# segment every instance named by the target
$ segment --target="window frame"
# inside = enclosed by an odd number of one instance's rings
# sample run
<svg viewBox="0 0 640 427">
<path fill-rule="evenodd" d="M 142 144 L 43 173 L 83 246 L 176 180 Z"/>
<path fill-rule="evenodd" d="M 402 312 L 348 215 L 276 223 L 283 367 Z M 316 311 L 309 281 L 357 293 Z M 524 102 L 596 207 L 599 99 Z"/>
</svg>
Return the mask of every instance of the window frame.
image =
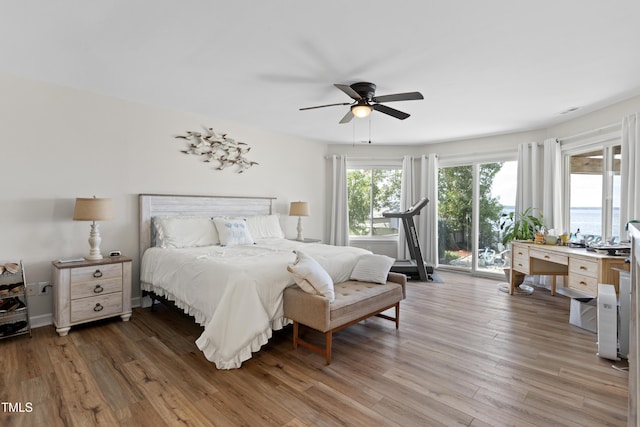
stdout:
<svg viewBox="0 0 640 427">
<path fill-rule="evenodd" d="M 568 138 L 560 140 L 561 144 L 563 191 L 565 195 L 563 205 L 563 222 L 568 229 L 570 227 L 571 199 L 571 175 L 570 158 L 574 156 L 591 152 L 601 150 L 603 154 L 602 187 L 601 202 L 601 232 L 603 240 L 612 236 L 607 236 L 609 229 L 615 235 L 617 230 L 613 230 L 613 175 L 611 170 L 606 170 L 614 163 L 614 147 L 622 145 L 621 131 L 617 130 L 612 131 L 593 136 L 583 137 L 577 136 L 575 141 L 565 142 Z M 622 225 L 620 224 L 616 234 L 621 238 L 623 234 Z M 572 233 L 576 230 L 565 230 Z"/>
</svg>

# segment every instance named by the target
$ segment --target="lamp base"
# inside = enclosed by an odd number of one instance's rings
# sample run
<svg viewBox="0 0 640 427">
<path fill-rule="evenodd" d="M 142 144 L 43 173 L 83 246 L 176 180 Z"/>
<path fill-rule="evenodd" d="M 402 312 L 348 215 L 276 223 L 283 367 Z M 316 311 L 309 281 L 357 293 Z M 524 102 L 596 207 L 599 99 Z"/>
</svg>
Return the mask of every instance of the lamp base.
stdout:
<svg viewBox="0 0 640 427">
<path fill-rule="evenodd" d="M 88 240 L 90 245 L 90 250 L 89 255 L 84 257 L 87 260 L 99 260 L 104 258 L 101 253 L 100 248 L 101 239 L 99 231 L 99 225 L 94 221 L 91 226 L 90 237 Z"/>
<path fill-rule="evenodd" d="M 298 217 L 297 230 L 297 236 L 296 240 L 300 241 L 304 241 L 304 238 L 302 233 L 303 231 L 302 222 L 301 217 Z"/>
</svg>

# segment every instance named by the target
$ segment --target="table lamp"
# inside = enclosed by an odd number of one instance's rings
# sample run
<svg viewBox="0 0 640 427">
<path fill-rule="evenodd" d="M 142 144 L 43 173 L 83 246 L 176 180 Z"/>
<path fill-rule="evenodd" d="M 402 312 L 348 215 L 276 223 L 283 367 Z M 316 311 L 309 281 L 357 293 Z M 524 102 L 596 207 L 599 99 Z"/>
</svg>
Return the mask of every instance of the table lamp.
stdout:
<svg viewBox="0 0 640 427">
<path fill-rule="evenodd" d="M 90 248 L 89 255 L 84 257 L 87 260 L 98 260 L 103 258 L 100 251 L 100 247 L 101 239 L 99 231 L 99 226 L 95 221 L 110 220 L 113 216 L 113 208 L 111 199 L 103 198 L 76 198 L 73 220 L 84 221 L 92 221 L 89 240 Z"/>
<path fill-rule="evenodd" d="M 304 216 L 309 216 L 309 204 L 306 202 L 299 201 L 297 202 L 291 202 L 290 207 L 289 216 L 298 216 L 297 232 L 297 236 L 296 240 L 300 241 L 304 241 L 302 230 L 303 232 L 301 217 Z"/>
</svg>

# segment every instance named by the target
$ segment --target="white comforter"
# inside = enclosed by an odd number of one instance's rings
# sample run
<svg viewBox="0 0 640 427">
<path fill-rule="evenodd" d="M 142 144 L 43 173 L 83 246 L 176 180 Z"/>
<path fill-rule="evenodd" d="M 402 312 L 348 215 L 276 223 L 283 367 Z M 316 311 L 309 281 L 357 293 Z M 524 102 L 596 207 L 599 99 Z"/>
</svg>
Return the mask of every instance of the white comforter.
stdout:
<svg viewBox="0 0 640 427">
<path fill-rule="evenodd" d="M 218 369 L 237 368 L 272 337 L 272 330 L 278 330 L 290 322 L 283 315 L 283 290 L 295 282 L 286 267 L 295 260 L 294 249 L 299 248 L 317 260 L 327 271 L 335 283 L 348 280 L 357 258 L 368 251 L 359 248 L 330 246 L 321 244 L 308 244 L 282 239 L 260 239 L 256 245 L 231 247 L 211 246 L 195 248 L 175 249 L 150 248 L 144 253 L 141 268 L 141 288 L 175 301 L 176 305 L 194 317 L 205 328 L 196 343 L 207 359 L 215 363 Z"/>
</svg>

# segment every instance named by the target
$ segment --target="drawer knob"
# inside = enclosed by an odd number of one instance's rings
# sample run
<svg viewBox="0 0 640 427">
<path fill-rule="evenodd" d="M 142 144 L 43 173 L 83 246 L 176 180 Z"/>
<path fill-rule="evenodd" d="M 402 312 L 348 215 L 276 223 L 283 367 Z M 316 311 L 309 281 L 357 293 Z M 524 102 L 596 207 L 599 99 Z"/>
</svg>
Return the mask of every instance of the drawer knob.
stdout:
<svg viewBox="0 0 640 427">
<path fill-rule="evenodd" d="M 544 255 L 545 260 L 546 259 L 550 259 L 550 256 L 548 255 Z"/>
<path fill-rule="evenodd" d="M 580 268 L 579 266 L 580 270 L 586 270 L 588 269 L 584 266 L 580 266 Z"/>
<path fill-rule="evenodd" d="M 103 274 L 99 269 L 95 271 L 93 275 L 94 278 L 99 278 L 103 276 Z"/>
<path fill-rule="evenodd" d="M 94 293 L 100 293 L 104 291 L 104 287 L 103 289 L 99 284 L 97 285 L 96 285 L 94 289 Z"/>
<path fill-rule="evenodd" d="M 580 281 L 579 284 L 585 286 L 587 285 L 587 283 L 583 281 Z"/>
<path fill-rule="evenodd" d="M 93 311 L 98 312 L 104 309 L 104 307 L 99 303 L 97 303 L 93 309 Z"/>
</svg>

